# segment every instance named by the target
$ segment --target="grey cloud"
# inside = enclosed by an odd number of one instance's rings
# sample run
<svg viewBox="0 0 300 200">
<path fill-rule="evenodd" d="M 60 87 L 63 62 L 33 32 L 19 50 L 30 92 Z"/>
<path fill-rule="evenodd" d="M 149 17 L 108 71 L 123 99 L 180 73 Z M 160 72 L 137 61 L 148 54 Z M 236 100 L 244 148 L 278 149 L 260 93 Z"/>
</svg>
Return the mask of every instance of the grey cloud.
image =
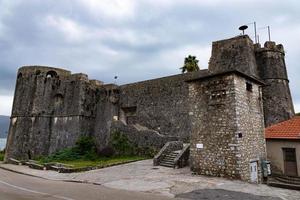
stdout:
<svg viewBox="0 0 300 200">
<path fill-rule="evenodd" d="M 21 65 L 39 64 L 65 67 L 71 71 L 87 73 L 90 77 L 112 83 L 114 75 L 119 75 L 118 83 L 126 83 L 178 73 L 182 63 L 176 63 L 171 60 L 167 62 L 159 58 L 175 49 L 179 49 L 190 45 L 209 46 L 213 40 L 228 38 L 239 34 L 237 27 L 242 24 L 256 20 L 259 26 L 271 25 L 274 32 L 284 27 L 288 30 L 300 25 L 300 4 L 296 1 L 263 1 L 251 3 L 221 3 L 214 6 L 205 6 L 183 2 L 179 2 L 165 6 L 160 6 L 158 2 L 154 5 L 153 1 L 139 1 L 133 18 L 110 19 L 99 14 L 96 18 L 75 1 L 68 0 L 57 2 L 48 0 L 40 1 L 29 0 L 31 1 L 22 1 L 12 10 L 12 14 L 0 18 L 0 22 L 5 27 L 0 34 L 5 36 L 0 38 L 0 94 L 11 93 L 14 87 L 16 70 Z M 85 40 L 78 42 L 68 41 L 64 35 L 54 27 L 48 26 L 45 22 L 48 16 L 60 17 L 71 20 L 89 32 L 96 33 Z M 298 66 L 299 53 L 292 53 L 287 60 L 294 101 L 300 104 L 300 93 L 296 86 L 300 84 L 297 77 L 300 73 Z M 282 35 L 273 39 L 283 43 L 288 52 L 296 51 L 295 47 L 285 45 L 286 41 L 294 40 L 297 38 L 286 38 Z M 97 31 L 115 30 L 114 35 L 105 35 L 102 39 L 96 32 Z M 123 35 L 128 30 L 137 41 L 132 42 Z M 105 48 L 117 52 L 111 55 L 105 52 Z M 266 32 L 260 31 L 262 38 L 266 38 Z M 253 37 L 253 32 L 250 26 L 248 33 Z M 154 38 L 146 42 L 145 37 Z M 202 55 L 197 55 L 200 60 Z M 277 20 L 281 17 L 283 21 Z"/>
</svg>

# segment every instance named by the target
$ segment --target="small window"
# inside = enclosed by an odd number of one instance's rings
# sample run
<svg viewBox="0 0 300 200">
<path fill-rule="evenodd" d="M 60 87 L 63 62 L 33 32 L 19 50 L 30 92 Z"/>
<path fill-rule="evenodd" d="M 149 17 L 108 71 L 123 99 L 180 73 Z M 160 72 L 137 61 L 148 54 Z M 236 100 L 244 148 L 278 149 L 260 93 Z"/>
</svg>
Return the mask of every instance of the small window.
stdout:
<svg viewBox="0 0 300 200">
<path fill-rule="evenodd" d="M 243 134 L 242 133 L 238 133 L 238 138 L 242 138 L 243 136 Z"/>
<path fill-rule="evenodd" d="M 253 85 L 251 83 L 247 82 L 246 83 L 246 90 L 250 92 L 254 91 L 253 90 Z"/>
</svg>

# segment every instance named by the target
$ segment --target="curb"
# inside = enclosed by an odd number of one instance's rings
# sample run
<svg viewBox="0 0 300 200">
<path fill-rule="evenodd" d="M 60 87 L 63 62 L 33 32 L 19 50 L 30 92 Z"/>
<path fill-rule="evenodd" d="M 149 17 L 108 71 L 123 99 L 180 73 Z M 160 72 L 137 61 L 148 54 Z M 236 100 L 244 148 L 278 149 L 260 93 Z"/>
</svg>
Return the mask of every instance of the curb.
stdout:
<svg viewBox="0 0 300 200">
<path fill-rule="evenodd" d="M 97 185 L 102 185 L 99 183 L 90 182 L 86 181 L 72 180 L 63 180 L 55 179 L 47 178 L 39 176 L 26 173 L 11 169 L 4 167 L 0 165 L 0 169 L 1 169 L 15 173 L 28 176 L 38 178 L 45 179 L 43 180 L 58 181 L 66 182 L 77 183 L 90 184 Z"/>
</svg>

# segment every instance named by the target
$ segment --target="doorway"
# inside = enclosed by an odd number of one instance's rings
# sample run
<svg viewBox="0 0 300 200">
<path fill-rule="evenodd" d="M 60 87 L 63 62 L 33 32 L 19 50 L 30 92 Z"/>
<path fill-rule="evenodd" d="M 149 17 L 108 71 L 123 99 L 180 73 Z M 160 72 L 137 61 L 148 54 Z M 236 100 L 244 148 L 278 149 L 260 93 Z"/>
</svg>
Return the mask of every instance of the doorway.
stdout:
<svg viewBox="0 0 300 200">
<path fill-rule="evenodd" d="M 296 153 L 295 148 L 283 148 L 284 167 L 284 174 L 290 176 L 298 176 L 297 169 Z"/>
<path fill-rule="evenodd" d="M 257 161 L 254 161 L 250 163 L 250 178 L 252 183 L 257 183 L 258 181 L 258 172 Z"/>
</svg>

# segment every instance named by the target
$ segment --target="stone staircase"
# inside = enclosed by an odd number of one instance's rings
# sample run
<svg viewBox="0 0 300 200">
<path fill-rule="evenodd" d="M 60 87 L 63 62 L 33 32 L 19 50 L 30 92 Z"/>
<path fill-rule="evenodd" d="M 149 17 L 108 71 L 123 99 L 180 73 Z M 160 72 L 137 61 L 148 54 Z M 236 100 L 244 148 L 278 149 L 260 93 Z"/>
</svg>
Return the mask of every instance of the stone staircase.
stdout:
<svg viewBox="0 0 300 200">
<path fill-rule="evenodd" d="M 175 168 L 180 168 L 185 166 L 188 165 L 189 155 L 189 150 L 190 144 L 183 144 L 183 142 L 179 141 L 170 141 L 172 142 L 167 142 L 164 146 L 154 158 L 153 161 L 154 166 L 161 166 Z"/>
<path fill-rule="evenodd" d="M 172 151 L 165 155 L 162 159 L 160 163 L 160 166 L 169 167 L 170 167 L 174 168 L 176 163 L 175 162 L 176 157 L 179 155 L 180 151 L 181 150 L 176 150 L 178 151 Z"/>
<path fill-rule="evenodd" d="M 277 187 L 289 189 L 300 190 L 300 177 L 296 177 L 280 175 L 272 175 L 272 176 L 268 178 L 267 184 L 274 187 Z"/>
</svg>

